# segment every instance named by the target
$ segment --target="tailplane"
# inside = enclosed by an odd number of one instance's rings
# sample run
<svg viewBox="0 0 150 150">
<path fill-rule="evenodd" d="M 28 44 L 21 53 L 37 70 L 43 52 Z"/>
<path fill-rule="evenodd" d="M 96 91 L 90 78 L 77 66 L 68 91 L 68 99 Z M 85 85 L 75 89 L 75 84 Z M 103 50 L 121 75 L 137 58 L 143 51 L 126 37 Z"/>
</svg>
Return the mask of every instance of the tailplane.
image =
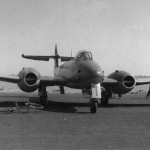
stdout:
<svg viewBox="0 0 150 150">
<path fill-rule="evenodd" d="M 22 54 L 22 57 L 28 59 L 36 60 L 41 61 L 49 61 L 49 59 L 54 59 L 54 66 L 55 68 L 59 66 L 59 61 L 57 60 L 61 59 L 62 62 L 67 61 L 69 61 L 73 59 L 74 57 L 60 56 L 58 54 L 57 45 L 55 45 L 55 54 L 51 56 L 40 56 L 30 55 L 26 55 Z"/>
</svg>

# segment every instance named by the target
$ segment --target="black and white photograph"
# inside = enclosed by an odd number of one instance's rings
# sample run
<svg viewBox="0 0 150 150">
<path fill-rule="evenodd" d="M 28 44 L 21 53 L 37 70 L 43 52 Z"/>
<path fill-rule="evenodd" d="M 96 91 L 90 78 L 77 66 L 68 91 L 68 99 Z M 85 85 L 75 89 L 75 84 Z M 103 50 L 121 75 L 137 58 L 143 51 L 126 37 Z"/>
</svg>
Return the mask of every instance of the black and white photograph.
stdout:
<svg viewBox="0 0 150 150">
<path fill-rule="evenodd" d="M 0 0 L 0 150 L 146 150 L 150 149 L 150 55 L 150 0 Z"/>
</svg>

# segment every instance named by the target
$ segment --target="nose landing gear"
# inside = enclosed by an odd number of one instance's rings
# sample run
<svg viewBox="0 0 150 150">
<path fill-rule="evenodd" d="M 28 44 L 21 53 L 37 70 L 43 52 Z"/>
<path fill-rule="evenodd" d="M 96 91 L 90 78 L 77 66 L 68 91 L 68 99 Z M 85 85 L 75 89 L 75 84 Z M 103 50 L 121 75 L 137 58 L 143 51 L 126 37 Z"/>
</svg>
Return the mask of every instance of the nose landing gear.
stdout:
<svg viewBox="0 0 150 150">
<path fill-rule="evenodd" d="M 91 113 L 96 113 L 98 105 L 98 103 L 101 97 L 101 92 L 100 83 L 92 83 L 91 85 L 91 89 L 92 93 L 90 101 L 90 109 Z"/>
</svg>

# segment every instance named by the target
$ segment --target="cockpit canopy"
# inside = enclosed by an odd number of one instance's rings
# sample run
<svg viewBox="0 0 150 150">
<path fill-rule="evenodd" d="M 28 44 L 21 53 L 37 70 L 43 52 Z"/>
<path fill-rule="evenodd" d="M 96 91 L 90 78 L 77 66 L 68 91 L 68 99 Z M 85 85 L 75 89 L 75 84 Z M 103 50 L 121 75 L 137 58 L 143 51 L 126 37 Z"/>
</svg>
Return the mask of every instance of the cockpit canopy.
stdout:
<svg viewBox="0 0 150 150">
<path fill-rule="evenodd" d="M 88 51 L 82 50 L 80 51 L 76 54 L 76 55 L 74 59 L 77 61 L 84 60 L 92 60 L 92 53 Z"/>
</svg>

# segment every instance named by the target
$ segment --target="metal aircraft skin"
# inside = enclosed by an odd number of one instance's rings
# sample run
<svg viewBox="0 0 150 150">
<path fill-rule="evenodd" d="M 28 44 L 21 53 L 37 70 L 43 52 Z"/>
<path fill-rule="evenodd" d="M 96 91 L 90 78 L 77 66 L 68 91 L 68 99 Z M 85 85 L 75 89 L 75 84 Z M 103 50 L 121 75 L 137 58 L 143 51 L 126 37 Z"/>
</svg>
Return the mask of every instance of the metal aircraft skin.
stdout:
<svg viewBox="0 0 150 150">
<path fill-rule="evenodd" d="M 33 68 L 24 68 L 20 71 L 18 75 L 14 76 L 0 76 L 0 81 L 10 82 L 12 83 L 16 83 L 21 90 L 25 92 L 33 92 L 38 90 L 38 95 L 42 104 L 46 105 L 47 98 L 47 94 L 46 87 L 48 86 L 52 86 L 56 85 L 60 87 L 61 94 L 64 94 L 64 86 L 79 89 L 81 89 L 84 96 L 87 96 L 91 99 L 89 104 L 91 113 L 96 113 L 99 101 L 101 101 L 101 105 L 106 106 L 110 97 L 112 96 L 112 93 L 117 94 L 125 94 L 129 92 L 137 85 L 150 84 L 150 82 L 136 82 L 135 78 L 125 71 L 121 71 L 117 70 L 109 75 L 108 77 L 104 77 L 104 73 L 99 64 L 93 60 L 91 52 L 82 50 L 78 52 L 78 54 L 74 57 L 59 56 L 57 52 L 57 46 L 55 46 L 55 56 L 40 56 L 22 55 L 23 58 L 44 61 L 49 61 L 49 59 L 54 59 L 54 77 L 46 76 L 41 76 L 37 70 Z M 58 61 L 59 59 L 66 62 L 59 66 Z"/>
</svg>

